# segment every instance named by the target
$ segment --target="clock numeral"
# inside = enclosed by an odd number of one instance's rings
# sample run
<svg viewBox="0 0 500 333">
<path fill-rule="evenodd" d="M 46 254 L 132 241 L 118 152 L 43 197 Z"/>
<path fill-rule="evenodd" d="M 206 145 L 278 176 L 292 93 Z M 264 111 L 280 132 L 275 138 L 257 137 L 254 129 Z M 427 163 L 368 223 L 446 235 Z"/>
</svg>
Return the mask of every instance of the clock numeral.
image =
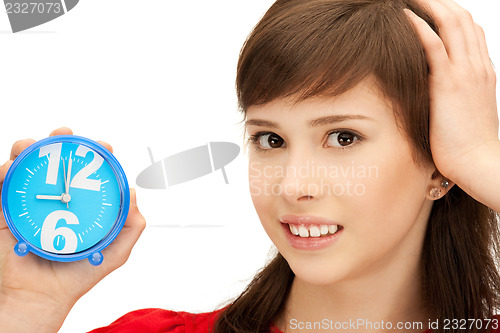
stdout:
<svg viewBox="0 0 500 333">
<path fill-rule="evenodd" d="M 93 179 L 88 179 L 87 177 L 95 172 L 100 168 L 103 163 L 103 158 L 98 154 L 92 151 L 94 158 L 91 162 L 79 171 L 72 179 L 70 187 L 83 189 L 95 191 L 100 191 L 101 181 Z M 89 148 L 80 145 L 76 151 L 76 155 L 82 157 L 86 157 L 87 153 L 91 151 Z"/>
<path fill-rule="evenodd" d="M 70 187 L 96 191 L 100 191 L 101 181 L 94 179 L 88 179 L 88 177 L 99 169 L 102 165 L 104 160 L 101 156 L 85 146 L 79 145 L 75 154 L 76 156 L 85 157 L 87 153 L 92 152 L 94 156 L 93 160 L 79 171 L 71 180 Z M 58 174 L 60 163 L 62 143 L 54 143 L 40 148 L 39 157 L 49 156 L 49 160 L 46 180 L 46 184 L 55 185 L 57 184 Z"/>
<path fill-rule="evenodd" d="M 46 179 L 46 184 L 56 185 L 57 181 L 58 172 L 60 161 L 61 151 L 62 147 L 62 143 L 56 143 L 45 146 L 41 147 L 40 150 L 39 157 L 48 156 L 49 161 Z"/>
<path fill-rule="evenodd" d="M 41 231 L 41 246 L 43 250 L 55 253 L 75 253 L 77 246 L 77 237 L 74 231 L 67 227 L 63 227 L 55 228 L 59 220 L 64 220 L 68 224 L 79 224 L 79 221 L 76 215 L 69 211 L 63 210 L 59 210 L 51 213 L 47 216 L 43 223 Z M 62 250 L 57 250 L 54 246 L 54 241 L 59 235 L 65 238 L 65 244 Z"/>
</svg>

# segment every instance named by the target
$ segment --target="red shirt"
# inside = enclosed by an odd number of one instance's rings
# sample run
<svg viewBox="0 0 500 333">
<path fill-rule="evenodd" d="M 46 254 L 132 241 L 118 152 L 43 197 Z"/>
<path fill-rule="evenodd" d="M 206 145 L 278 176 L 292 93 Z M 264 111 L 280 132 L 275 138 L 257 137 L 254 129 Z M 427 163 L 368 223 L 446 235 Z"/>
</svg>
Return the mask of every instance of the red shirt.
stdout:
<svg viewBox="0 0 500 333">
<path fill-rule="evenodd" d="M 204 333 L 211 332 L 216 318 L 224 308 L 211 312 L 194 314 L 186 312 L 178 312 L 161 309 L 151 308 L 133 311 L 126 314 L 108 326 L 93 330 L 89 333 L 147 333 Z M 271 326 L 269 333 L 284 333 L 274 326 Z M 500 333 L 500 324 L 498 328 L 491 333 Z M 431 333 L 430 329 L 421 333 Z M 499 321 L 500 316 L 493 317 Z"/>
<path fill-rule="evenodd" d="M 213 312 L 201 313 L 196 314 L 185 312 L 179 312 L 168 310 L 153 308 L 143 309 L 130 312 L 118 319 L 110 325 L 93 330 L 88 333 L 135 333 L 139 332 L 158 333 L 204 333 L 211 332 L 216 318 L 223 309 L 220 309 Z M 270 328 L 270 333 L 283 333 L 274 326 Z"/>
</svg>

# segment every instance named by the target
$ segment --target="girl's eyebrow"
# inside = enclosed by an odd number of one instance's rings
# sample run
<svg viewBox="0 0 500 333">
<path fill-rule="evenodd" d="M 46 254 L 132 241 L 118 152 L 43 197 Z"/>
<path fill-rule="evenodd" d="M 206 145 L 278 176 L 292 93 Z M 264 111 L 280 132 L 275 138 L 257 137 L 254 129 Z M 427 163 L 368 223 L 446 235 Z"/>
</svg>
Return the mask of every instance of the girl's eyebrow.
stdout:
<svg viewBox="0 0 500 333">
<path fill-rule="evenodd" d="M 309 121 L 308 127 L 316 127 L 324 125 L 329 124 L 355 119 L 373 120 L 375 119 L 366 116 L 353 114 L 347 115 L 334 115 L 322 117 Z M 245 127 L 251 125 L 265 127 L 275 128 L 280 129 L 280 127 L 278 123 L 267 120 L 259 119 L 250 119 L 245 122 Z"/>
</svg>

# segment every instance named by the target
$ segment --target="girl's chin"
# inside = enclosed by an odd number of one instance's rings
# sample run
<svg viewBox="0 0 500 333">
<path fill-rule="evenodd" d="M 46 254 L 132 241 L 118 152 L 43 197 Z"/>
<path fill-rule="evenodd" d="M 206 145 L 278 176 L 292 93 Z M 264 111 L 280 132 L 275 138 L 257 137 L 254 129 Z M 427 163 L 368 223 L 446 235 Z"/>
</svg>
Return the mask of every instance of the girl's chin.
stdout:
<svg viewBox="0 0 500 333">
<path fill-rule="evenodd" d="M 293 255 L 288 254 L 284 254 L 281 252 L 288 263 L 291 269 L 294 273 L 295 277 L 306 283 L 314 285 L 330 285 L 345 280 L 348 275 L 347 268 L 348 270 L 349 263 L 343 263 L 333 259 L 323 258 L 301 258 L 293 257 Z"/>
<path fill-rule="evenodd" d="M 319 286 L 327 286 L 336 284 L 344 280 L 344 277 L 339 274 L 334 274 L 327 272 L 306 272 L 298 271 L 299 274 L 295 273 L 295 277 L 305 283 L 312 285 Z"/>
</svg>

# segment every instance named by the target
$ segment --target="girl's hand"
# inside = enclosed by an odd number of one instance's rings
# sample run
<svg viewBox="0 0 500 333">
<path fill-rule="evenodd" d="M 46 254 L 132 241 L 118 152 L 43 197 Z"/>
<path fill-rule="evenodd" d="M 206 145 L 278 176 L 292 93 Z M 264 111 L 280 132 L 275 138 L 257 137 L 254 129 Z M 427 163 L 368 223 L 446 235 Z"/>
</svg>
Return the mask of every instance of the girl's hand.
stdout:
<svg viewBox="0 0 500 333">
<path fill-rule="evenodd" d="M 67 263 L 49 261 L 41 258 L 31 253 L 24 257 L 20 257 L 15 254 L 13 249 L 17 241 L 8 228 L 2 213 L 0 213 L 0 321 L 2 329 L 8 332 L 56 332 L 61 326 L 66 316 L 77 300 L 108 274 L 125 263 L 129 256 L 134 245 L 145 227 L 145 221 L 137 207 L 135 197 L 135 191 L 131 188 L 131 201 L 128 216 L 124 226 L 120 233 L 110 246 L 103 250 L 104 260 L 100 266 L 93 266 L 86 260 Z M 13 145 L 10 160 L 0 167 L 0 189 L 8 169 L 16 157 L 35 140 L 23 140 L 17 142 Z M 53 131 L 50 135 L 72 134 L 71 130 L 64 128 Z M 105 143 L 99 142 L 111 151 L 111 146 Z"/>
<path fill-rule="evenodd" d="M 440 37 L 434 32 L 426 22 L 409 10 L 405 10 L 413 24 L 423 44 L 430 70 L 429 80 L 430 90 L 430 142 L 433 159 L 437 168 L 442 175 L 450 179 L 461 187 L 474 187 L 472 177 L 477 177 L 478 170 L 473 170 L 476 166 L 472 161 L 489 158 L 500 154 L 500 143 L 498 137 L 498 118 L 496 98 L 496 75 L 488 54 L 484 33 L 481 27 L 473 21 L 471 14 L 450 0 L 420 0 L 425 7 L 429 8 L 438 26 Z"/>
</svg>

